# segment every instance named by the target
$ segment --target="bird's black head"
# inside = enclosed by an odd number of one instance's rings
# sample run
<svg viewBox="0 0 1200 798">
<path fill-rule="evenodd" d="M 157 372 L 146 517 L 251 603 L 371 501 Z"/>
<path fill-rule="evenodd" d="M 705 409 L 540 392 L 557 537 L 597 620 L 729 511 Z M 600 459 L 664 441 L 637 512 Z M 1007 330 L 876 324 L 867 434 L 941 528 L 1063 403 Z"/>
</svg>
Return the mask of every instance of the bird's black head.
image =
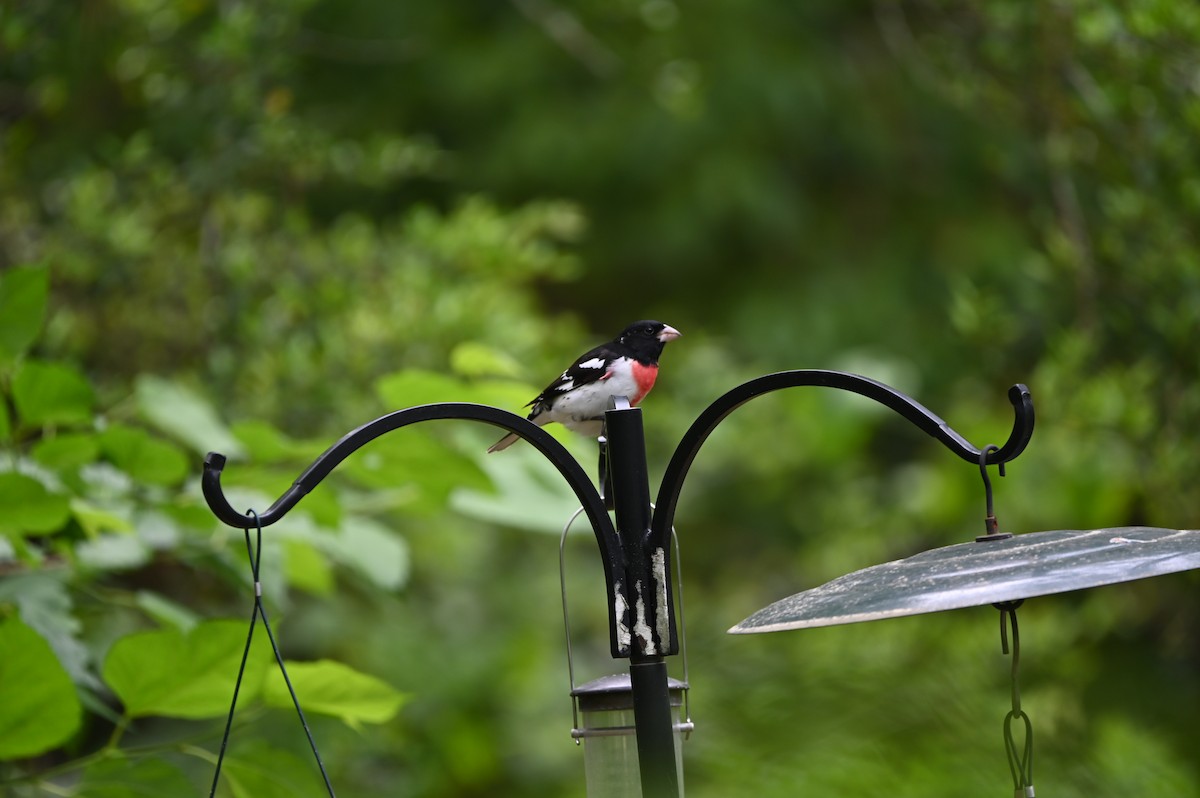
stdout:
<svg viewBox="0 0 1200 798">
<path fill-rule="evenodd" d="M 666 342 L 679 338 L 681 334 L 674 328 L 661 322 L 652 320 L 643 320 L 632 323 L 621 332 L 614 342 L 617 346 L 627 348 L 638 361 L 646 363 L 656 363 Z"/>
</svg>

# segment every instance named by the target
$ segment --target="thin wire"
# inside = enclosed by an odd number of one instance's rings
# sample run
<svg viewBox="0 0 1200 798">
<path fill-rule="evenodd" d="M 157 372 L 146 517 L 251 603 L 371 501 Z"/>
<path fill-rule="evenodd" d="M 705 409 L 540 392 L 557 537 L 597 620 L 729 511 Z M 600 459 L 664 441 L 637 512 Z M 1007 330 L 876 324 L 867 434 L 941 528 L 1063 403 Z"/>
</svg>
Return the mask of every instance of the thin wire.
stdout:
<svg viewBox="0 0 1200 798">
<path fill-rule="evenodd" d="M 229 711 L 222 738 L 209 797 L 215 796 L 224 757 L 230 735 L 241 684 L 243 680 L 245 668 L 250 650 L 258 611 L 258 602 L 256 598 L 255 606 L 252 610 L 247 638 L 240 664 Z M 255 580 L 257 585 L 257 574 Z"/>
<path fill-rule="evenodd" d="M 1014 798 L 1035 798 L 1032 772 L 1033 760 L 1033 730 L 1029 717 L 1021 708 L 1018 676 L 1020 651 L 1019 634 L 1016 611 L 1019 602 L 996 605 L 1000 611 L 1002 652 L 1009 654 L 1009 642 L 1007 627 L 1011 625 L 1011 654 L 1012 658 L 1011 673 L 1011 691 L 1012 709 L 1005 717 L 1003 727 L 1007 757 L 1014 785 Z M 1022 721 L 1024 728 L 1024 743 L 1020 752 L 1014 737 L 1012 726 L 1014 720 Z"/>
<path fill-rule="evenodd" d="M 573 730 L 579 728 L 577 699 L 574 693 L 575 689 L 572 651 L 568 605 L 565 575 L 565 544 L 568 532 L 577 518 L 585 509 L 581 506 L 570 518 L 565 525 L 560 538 L 559 555 L 560 577 L 560 584 L 563 612 L 568 672 L 571 694 Z M 576 737 L 575 741 L 577 745 L 581 745 L 582 741 Z"/>
<path fill-rule="evenodd" d="M 222 741 L 209 798 L 215 796 L 221 768 L 230 733 L 240 687 L 242 682 L 257 619 L 261 617 L 276 660 L 305 733 L 330 798 L 337 798 L 292 684 L 286 670 L 283 658 L 270 625 L 262 600 L 262 585 L 260 579 L 260 569 L 262 550 L 262 526 L 257 513 L 252 509 L 246 513 L 254 517 L 256 529 L 256 541 L 252 547 L 249 527 L 244 529 L 246 546 L 253 579 L 255 597 L 246 644 L 243 654 Z"/>
<path fill-rule="evenodd" d="M 682 691 L 684 721 L 686 730 L 684 735 L 685 739 L 690 738 L 692 722 L 689 703 L 690 683 L 686 637 L 686 624 L 684 612 L 683 584 L 679 543 L 674 526 L 671 527 L 671 535 L 674 548 L 676 572 L 675 585 L 678 599 L 677 606 L 677 615 L 679 619 L 679 631 L 680 653 L 682 661 L 683 677 L 684 684 L 689 686 Z"/>
</svg>

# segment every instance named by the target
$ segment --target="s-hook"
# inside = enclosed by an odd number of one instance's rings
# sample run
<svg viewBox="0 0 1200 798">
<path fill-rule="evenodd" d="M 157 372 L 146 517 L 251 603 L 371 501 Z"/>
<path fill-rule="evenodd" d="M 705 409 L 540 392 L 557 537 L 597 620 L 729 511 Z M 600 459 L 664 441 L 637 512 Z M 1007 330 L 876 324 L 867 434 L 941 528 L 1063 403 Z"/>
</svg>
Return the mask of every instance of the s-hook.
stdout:
<svg viewBox="0 0 1200 798">
<path fill-rule="evenodd" d="M 982 449 L 979 455 L 979 468 L 984 486 L 986 506 L 985 529 L 985 534 L 975 538 L 977 542 L 991 541 L 1007 539 L 1012 537 L 1012 533 L 1002 533 L 998 531 L 998 521 L 994 513 L 993 492 L 991 481 L 987 472 L 988 458 L 991 453 L 1000 451 L 1000 448 L 990 443 Z M 1002 460 L 998 465 L 998 471 L 1000 478 L 1005 476 L 1005 464 Z"/>
</svg>

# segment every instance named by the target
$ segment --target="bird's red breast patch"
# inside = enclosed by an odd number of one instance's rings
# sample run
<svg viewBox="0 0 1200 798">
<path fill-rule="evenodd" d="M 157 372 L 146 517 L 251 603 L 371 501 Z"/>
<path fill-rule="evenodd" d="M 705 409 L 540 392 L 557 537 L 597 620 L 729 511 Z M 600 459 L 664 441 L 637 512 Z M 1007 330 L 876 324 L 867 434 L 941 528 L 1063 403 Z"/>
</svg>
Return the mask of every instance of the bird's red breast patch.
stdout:
<svg viewBox="0 0 1200 798">
<path fill-rule="evenodd" d="M 637 393 L 631 400 L 631 405 L 635 406 L 639 404 L 642 400 L 650 391 L 655 383 L 658 371 L 658 365 L 644 365 L 636 361 L 632 365 L 631 371 L 636 383 L 637 389 Z"/>
</svg>

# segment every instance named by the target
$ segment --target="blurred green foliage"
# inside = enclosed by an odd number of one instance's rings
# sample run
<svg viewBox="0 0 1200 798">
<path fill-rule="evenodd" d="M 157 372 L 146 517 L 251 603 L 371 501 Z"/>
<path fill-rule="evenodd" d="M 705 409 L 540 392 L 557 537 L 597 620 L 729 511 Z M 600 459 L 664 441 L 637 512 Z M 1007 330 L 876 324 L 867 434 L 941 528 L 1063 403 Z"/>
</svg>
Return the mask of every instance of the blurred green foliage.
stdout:
<svg viewBox="0 0 1200 798">
<path fill-rule="evenodd" d="M 635 318 L 659 317 L 684 330 L 645 409 L 653 482 L 689 423 L 713 398 L 746 378 L 788 367 L 844 368 L 909 392 L 980 446 L 1008 435 L 1007 386 L 1028 383 L 1040 418 L 1031 446 L 996 485 L 1000 524 L 1011 531 L 1144 524 L 1186 528 L 1200 515 L 1196 335 L 1200 309 L 1200 8 L 1163 0 L 950 3 L 943 0 L 691 3 L 668 0 L 474 2 L 114 0 L 77 4 L 30 0 L 0 8 L 0 712 L 0 786 L 11 796 L 200 795 L 208 786 L 252 594 L 242 537 L 214 521 L 198 492 L 199 460 L 210 449 L 231 456 L 225 487 L 240 506 L 263 509 L 337 436 L 381 413 L 432 400 L 478 401 L 516 410 L 571 357 Z M 787 635 L 727 638 L 723 630 L 766 603 L 860 567 L 975 536 L 983 511 L 978 473 L 860 398 L 799 389 L 762 398 L 731 416 L 703 447 L 683 492 L 679 513 L 696 731 L 684 752 L 689 795 L 968 795 L 1008 789 L 1000 729 L 1010 693 L 991 608 Z M 528 446 L 487 458 L 488 430 L 449 422 L 399 432 L 367 446 L 264 537 L 262 589 L 340 795 L 583 795 L 582 759 L 570 742 L 554 536 L 572 509 L 571 496 Z M 1190 737 L 1200 696 L 1194 574 L 1030 601 L 1022 610 L 1024 706 L 1036 725 L 1036 785 L 1057 796 L 1197 794 L 1200 776 Z M 321 795 L 320 783 L 268 658 L 258 650 L 236 722 L 219 795 Z M 567 552 L 578 675 L 610 673 L 600 575 L 588 533 L 574 531 Z M 595 451 L 565 433 L 562 439 L 590 470 Z"/>
</svg>

